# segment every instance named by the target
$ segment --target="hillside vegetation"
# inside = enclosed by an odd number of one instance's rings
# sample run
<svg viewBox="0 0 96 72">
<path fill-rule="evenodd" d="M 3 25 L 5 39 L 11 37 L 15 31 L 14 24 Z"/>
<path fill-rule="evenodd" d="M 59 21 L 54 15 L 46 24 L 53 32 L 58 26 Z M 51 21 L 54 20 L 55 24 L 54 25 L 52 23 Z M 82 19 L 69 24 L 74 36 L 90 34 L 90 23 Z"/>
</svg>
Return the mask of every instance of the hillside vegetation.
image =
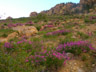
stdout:
<svg viewBox="0 0 96 72">
<path fill-rule="evenodd" d="M 32 13 L 31 12 L 30 17 L 24 17 L 15 19 L 11 17 L 9 17 L 5 20 L 0 20 L 0 72 L 96 72 L 96 23 L 95 4 L 96 0 L 89 0 L 83 1 L 85 0 L 80 0 L 80 3 L 78 4 L 71 3 L 63 4 L 64 3 L 56 5 L 55 7 L 47 11 L 42 12 L 38 14 L 35 12 Z M 84 8 L 79 10 L 81 11 L 78 11 L 78 7 L 82 7 Z M 85 7 L 87 6 L 88 8 Z M 86 10 L 87 12 L 84 11 Z M 90 10 L 91 8 L 91 12 Z"/>
<path fill-rule="evenodd" d="M 26 18 L 10 19 L 0 21 L 0 40 L 1 42 L 5 40 L 3 39 L 7 39 L 8 40 L 0 44 L 0 72 L 70 72 L 71 69 L 72 71 L 73 72 L 78 72 L 79 68 L 82 72 L 91 72 L 95 69 L 96 57 L 95 51 L 96 43 L 96 18 L 95 14 L 94 16 L 86 15 L 88 16 L 82 15 L 67 15 L 63 16 L 57 15 L 50 16 L 44 15 L 37 15 L 39 16 Z M 23 27 L 32 26 L 36 27 L 38 31 L 38 33 L 30 35 L 28 34 L 29 35 L 16 31 L 14 31 L 13 28 L 18 27 L 20 27 L 20 25 L 23 29 Z M 15 32 L 17 33 L 16 36 L 13 36 L 12 33 L 13 33 Z M 11 39 L 8 37 L 11 33 Z M 69 66 L 74 65 L 72 68 Z"/>
</svg>

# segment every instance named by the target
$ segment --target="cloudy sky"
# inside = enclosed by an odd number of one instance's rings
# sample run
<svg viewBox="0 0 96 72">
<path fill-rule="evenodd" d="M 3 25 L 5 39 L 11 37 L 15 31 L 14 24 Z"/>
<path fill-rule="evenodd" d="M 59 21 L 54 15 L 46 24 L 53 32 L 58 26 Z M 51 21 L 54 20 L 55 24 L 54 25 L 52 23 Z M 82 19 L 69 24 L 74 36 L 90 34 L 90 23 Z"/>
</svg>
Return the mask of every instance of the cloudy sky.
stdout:
<svg viewBox="0 0 96 72">
<path fill-rule="evenodd" d="M 70 2 L 78 3 L 80 1 L 78 0 L 0 0 L 0 17 L 3 19 L 9 16 L 10 16 L 14 18 L 23 17 L 28 17 L 31 11 L 32 12 L 34 11 L 39 12 L 43 10 L 47 10 L 50 9 L 50 8 L 55 6 L 56 4 Z"/>
</svg>

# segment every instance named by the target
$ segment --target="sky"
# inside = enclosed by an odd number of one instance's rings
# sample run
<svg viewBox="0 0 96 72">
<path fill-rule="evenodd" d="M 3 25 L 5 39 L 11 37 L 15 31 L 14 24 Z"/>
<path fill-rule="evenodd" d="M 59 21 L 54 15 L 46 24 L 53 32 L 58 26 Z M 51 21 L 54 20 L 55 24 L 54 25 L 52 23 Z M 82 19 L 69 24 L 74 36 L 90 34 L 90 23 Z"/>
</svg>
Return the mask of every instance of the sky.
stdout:
<svg viewBox="0 0 96 72">
<path fill-rule="evenodd" d="M 9 16 L 13 17 L 12 18 L 27 17 L 31 14 L 30 13 L 35 11 L 39 13 L 40 12 L 44 10 L 47 10 L 55 6 L 56 4 L 70 2 L 79 3 L 79 0 L 0 0 L 0 16 L 3 20 L 4 19 Z"/>
</svg>

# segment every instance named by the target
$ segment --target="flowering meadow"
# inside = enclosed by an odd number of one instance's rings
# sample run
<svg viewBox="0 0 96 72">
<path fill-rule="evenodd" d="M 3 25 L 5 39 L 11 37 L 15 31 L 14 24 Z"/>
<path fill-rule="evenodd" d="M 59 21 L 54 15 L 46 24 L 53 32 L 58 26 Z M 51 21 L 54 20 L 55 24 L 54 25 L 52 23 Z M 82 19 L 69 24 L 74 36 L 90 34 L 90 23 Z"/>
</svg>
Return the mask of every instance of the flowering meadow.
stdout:
<svg viewBox="0 0 96 72">
<path fill-rule="evenodd" d="M 10 55 L 14 53 L 14 52 L 18 52 L 17 53 L 21 51 L 26 51 L 24 52 L 28 55 L 24 57 L 25 59 L 23 60 L 25 64 L 27 64 L 32 67 L 44 66 L 46 67 L 45 69 L 46 71 L 46 68 L 50 70 L 50 68 L 54 68 L 59 69 L 57 68 L 63 65 L 66 65 L 66 62 L 72 60 L 70 59 L 74 59 L 74 57 L 70 58 L 71 57 L 67 56 L 67 53 L 71 53 L 75 55 L 73 56 L 78 56 L 82 53 L 87 53 L 91 51 L 96 51 L 96 49 L 92 47 L 93 46 L 89 43 L 91 42 L 85 41 L 80 41 L 72 42 L 68 42 L 63 44 L 59 44 L 56 48 L 51 49 L 51 48 L 44 50 L 43 51 L 44 47 L 42 41 L 41 43 L 37 41 L 35 42 L 29 41 L 25 39 L 23 39 L 23 40 L 15 42 L 11 41 L 13 42 L 8 42 L 4 43 L 4 46 L 3 47 L 5 51 L 5 54 Z"/>
<path fill-rule="evenodd" d="M 84 64 L 84 68 L 86 68 L 87 72 L 91 70 L 94 63 L 95 65 L 96 61 L 96 50 L 95 45 L 96 47 L 95 41 L 96 37 L 95 30 L 93 33 L 90 28 L 90 31 L 85 33 L 85 27 L 90 25 L 88 24 L 87 26 L 86 22 L 82 21 L 80 24 L 80 20 L 84 19 L 82 18 L 84 17 L 79 18 L 78 14 L 77 16 L 49 16 L 45 19 L 47 19 L 47 21 L 44 20 L 44 18 L 38 19 L 38 17 L 24 18 L 9 20 L 1 21 L 1 25 L 0 26 L 4 26 L 4 29 L 0 28 L 0 67 L 0 72 L 59 72 L 62 67 L 66 68 L 66 67 L 72 60 L 76 60 L 81 62 Z M 38 33 L 29 37 L 25 36 L 18 35 L 18 36 L 5 42 L 1 42 L 1 39 L 6 39 L 9 34 L 15 32 L 11 29 L 14 27 L 23 26 L 23 25 L 27 26 L 33 26 L 37 28 L 38 32 Z M 84 29 L 84 33 L 80 31 L 80 29 Z M 81 24 L 84 24 L 84 27 L 81 27 Z M 78 27 L 76 26 L 80 26 L 80 28 L 75 28 L 73 27 Z M 92 17 L 92 19 L 95 19 L 95 17 Z M 74 26 L 69 26 L 72 25 Z M 3 35 L 6 34 L 8 35 Z M 51 25 L 50 23 L 51 21 Z M 83 22 L 85 23 L 82 23 Z M 43 27 L 45 28 L 42 28 Z M 89 29 L 87 30 L 88 31 Z"/>
</svg>

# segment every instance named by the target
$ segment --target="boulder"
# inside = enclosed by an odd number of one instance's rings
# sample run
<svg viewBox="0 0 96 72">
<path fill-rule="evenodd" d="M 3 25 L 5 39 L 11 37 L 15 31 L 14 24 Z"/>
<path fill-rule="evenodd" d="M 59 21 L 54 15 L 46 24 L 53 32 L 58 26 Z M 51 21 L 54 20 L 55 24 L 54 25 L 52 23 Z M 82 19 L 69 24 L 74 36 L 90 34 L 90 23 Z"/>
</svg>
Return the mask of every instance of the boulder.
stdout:
<svg viewBox="0 0 96 72">
<path fill-rule="evenodd" d="M 30 17 L 33 17 L 38 15 L 37 12 L 31 12 L 30 15 Z"/>
<path fill-rule="evenodd" d="M 8 42 L 8 39 L 6 38 L 1 37 L 0 39 L 0 43 Z"/>
<path fill-rule="evenodd" d="M 74 55 L 71 53 L 66 53 L 66 56 L 70 58 L 73 58 Z"/>
<path fill-rule="evenodd" d="M 8 19 L 13 19 L 13 18 L 9 16 L 10 17 L 5 18 Z"/>
<path fill-rule="evenodd" d="M 17 36 L 18 36 L 18 33 L 16 32 L 12 32 L 14 33 L 10 33 L 5 39 L 4 37 L 0 37 L 0 43 L 8 42 L 8 40 L 13 39 Z"/>
<path fill-rule="evenodd" d="M 16 31 L 18 31 L 18 32 L 22 37 L 24 35 L 28 37 L 33 35 L 39 32 L 38 31 L 34 26 L 19 26 L 11 28 Z"/>
<path fill-rule="evenodd" d="M 8 26 L 7 26 L 3 24 L 3 25 L 0 26 L 0 29 L 8 29 Z"/>
<path fill-rule="evenodd" d="M 18 34 L 17 32 L 12 32 L 14 33 L 9 34 L 7 38 L 9 40 L 14 38 L 19 35 Z"/>
</svg>

